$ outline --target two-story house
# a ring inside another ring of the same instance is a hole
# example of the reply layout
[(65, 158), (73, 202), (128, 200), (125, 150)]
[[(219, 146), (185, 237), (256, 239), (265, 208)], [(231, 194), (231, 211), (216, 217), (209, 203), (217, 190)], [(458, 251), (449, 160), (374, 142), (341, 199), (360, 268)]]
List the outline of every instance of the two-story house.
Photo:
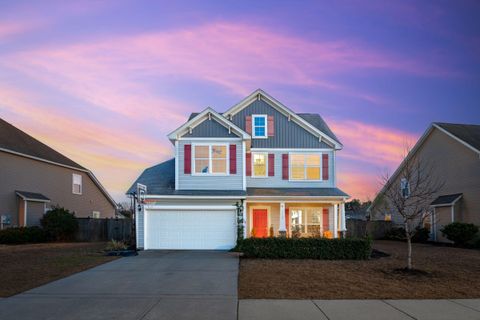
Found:
[(188, 121), (167, 136), (174, 146), (175, 158), (146, 169), (126, 193), (135, 194), (138, 184), (146, 185), (147, 190), (144, 201), (136, 215), (137, 235), (137, 247), (147, 249), (230, 249), (236, 244), (238, 214), (241, 213), (244, 237), (289, 236), (314, 236), (337, 237), (345, 230), (344, 202), (349, 196), (336, 187), (336, 151), (341, 149), (342, 145), (319, 114), (296, 113), (263, 91), (257, 90), (222, 114), (208, 108), (201, 112), (192, 114)]

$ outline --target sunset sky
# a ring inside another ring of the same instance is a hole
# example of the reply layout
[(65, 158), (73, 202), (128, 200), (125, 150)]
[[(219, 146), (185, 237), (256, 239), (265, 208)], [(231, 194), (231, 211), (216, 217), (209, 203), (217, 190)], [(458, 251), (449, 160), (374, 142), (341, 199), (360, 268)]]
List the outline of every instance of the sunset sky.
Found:
[(116, 200), (122, 200), (127, 189), (143, 169), (173, 157), (173, 147), (165, 135), (183, 123), (191, 112), (200, 111), (209, 106), (222, 112), (259, 87), (297, 112), (314, 112), (322, 115), (345, 146), (338, 154), (338, 186), (353, 197), (364, 199), (374, 198), (381, 172), (394, 170), (399, 163), (405, 144), (415, 142), (432, 121), (480, 124), (480, 1), (474, 1), (181, 1), (101, 1), (97, 2), (63, 1), (0, 1), (0, 117), (92, 170)]

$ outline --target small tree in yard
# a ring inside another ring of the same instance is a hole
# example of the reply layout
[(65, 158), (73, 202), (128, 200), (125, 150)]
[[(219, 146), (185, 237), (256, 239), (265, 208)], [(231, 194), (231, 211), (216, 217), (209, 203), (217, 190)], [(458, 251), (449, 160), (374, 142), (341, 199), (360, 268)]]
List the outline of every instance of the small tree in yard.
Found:
[(410, 154), (409, 148), (406, 148), (405, 155), (400, 169), (399, 180), (395, 179), (391, 181), (391, 177), (387, 174), (383, 175), (382, 179), (382, 183), (384, 187), (383, 202), (386, 209), (398, 213), (401, 218), (405, 230), (405, 234), (407, 245), (407, 269), (412, 271), (412, 238), (418, 230), (431, 215), (430, 204), (434, 198), (442, 188), (444, 184), (434, 173), (433, 168), (433, 163), (425, 159), (417, 157), (415, 154)]
[(51, 240), (58, 241), (63, 241), (72, 240), (74, 237), (74, 235), (78, 228), (78, 222), (76, 219), (74, 214), (69, 212), (70, 211), (66, 209), (58, 206), (54, 207), (45, 214), (41, 220), (41, 224), (43, 228)]

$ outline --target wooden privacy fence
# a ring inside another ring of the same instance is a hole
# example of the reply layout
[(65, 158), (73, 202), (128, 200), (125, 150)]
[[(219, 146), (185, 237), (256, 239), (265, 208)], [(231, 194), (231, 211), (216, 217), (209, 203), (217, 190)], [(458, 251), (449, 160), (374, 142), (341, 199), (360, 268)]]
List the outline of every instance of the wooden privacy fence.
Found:
[(77, 218), (79, 226), (78, 230), (75, 236), (75, 240), (88, 242), (91, 241), (109, 241), (113, 239), (120, 241), (126, 241), (130, 239), (132, 231), (132, 219), (119, 219), (113, 218), (109, 219)]
[(391, 221), (368, 221), (352, 219), (346, 220), (347, 232), (347, 237), (364, 237), (367, 235), (375, 239), (380, 239), (384, 237), (386, 232), (392, 228), (392, 224)]

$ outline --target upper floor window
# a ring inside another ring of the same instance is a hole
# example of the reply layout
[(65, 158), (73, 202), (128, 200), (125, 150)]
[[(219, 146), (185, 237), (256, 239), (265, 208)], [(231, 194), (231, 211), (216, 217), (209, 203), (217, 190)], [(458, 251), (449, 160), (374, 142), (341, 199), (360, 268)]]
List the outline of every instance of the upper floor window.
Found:
[(72, 193), (81, 195), (82, 193), (82, 176), (78, 174), (73, 174), (72, 177)]
[(290, 180), (321, 180), (321, 154), (313, 154), (301, 153), (299, 154), (290, 154)]
[(267, 177), (267, 158), (269, 156), (265, 153), (252, 153), (253, 160), (252, 162), (253, 168), (252, 173), (253, 171), (253, 177)]
[(252, 115), (252, 127), (253, 137), (256, 138), (266, 138), (267, 136), (267, 115)]
[(410, 186), (409, 182), (406, 178), (402, 178), (401, 181), (400, 185), (401, 193), (404, 198), (408, 198), (410, 195)]
[(194, 174), (227, 174), (227, 158), (228, 158), (226, 145), (194, 145), (194, 163)]

